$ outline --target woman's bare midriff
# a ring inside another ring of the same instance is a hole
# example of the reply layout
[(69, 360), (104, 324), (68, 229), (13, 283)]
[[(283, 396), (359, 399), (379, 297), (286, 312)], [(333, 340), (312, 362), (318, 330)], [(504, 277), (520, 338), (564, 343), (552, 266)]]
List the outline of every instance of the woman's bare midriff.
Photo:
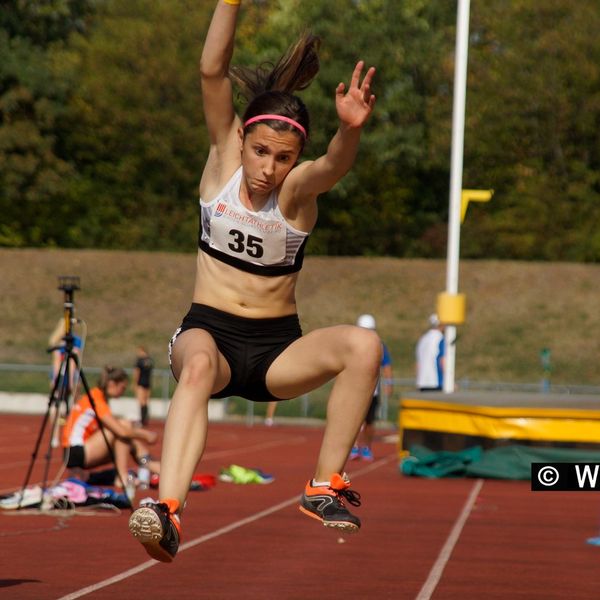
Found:
[(193, 299), (195, 303), (204, 304), (232, 314), (249, 318), (266, 318), (284, 316), (296, 313), (295, 290), (298, 273), (273, 277), (262, 276), (244, 272), (199, 251), (197, 259), (196, 278)]

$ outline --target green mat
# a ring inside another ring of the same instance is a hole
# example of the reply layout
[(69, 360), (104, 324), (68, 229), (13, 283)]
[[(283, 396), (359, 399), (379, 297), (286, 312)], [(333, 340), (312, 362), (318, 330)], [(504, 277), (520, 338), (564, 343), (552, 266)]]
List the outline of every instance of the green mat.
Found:
[(519, 480), (530, 480), (532, 462), (600, 462), (600, 451), (513, 445), (484, 450), (478, 445), (457, 452), (445, 451), (435, 452), (421, 445), (414, 445), (409, 448), (410, 455), (401, 461), (399, 468), (404, 475), (433, 478), (450, 477), (474, 477)]

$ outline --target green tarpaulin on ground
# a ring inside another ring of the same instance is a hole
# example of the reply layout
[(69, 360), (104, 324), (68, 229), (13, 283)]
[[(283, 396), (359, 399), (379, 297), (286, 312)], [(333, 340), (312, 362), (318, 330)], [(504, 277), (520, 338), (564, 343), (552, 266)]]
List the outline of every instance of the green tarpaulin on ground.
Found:
[(475, 477), (520, 480), (529, 480), (531, 475), (531, 462), (600, 462), (600, 451), (514, 445), (500, 447), (484, 450), (478, 445), (459, 451), (433, 451), (421, 445), (414, 445), (409, 448), (410, 455), (402, 460), (399, 468), (404, 475), (434, 478), (449, 477)]

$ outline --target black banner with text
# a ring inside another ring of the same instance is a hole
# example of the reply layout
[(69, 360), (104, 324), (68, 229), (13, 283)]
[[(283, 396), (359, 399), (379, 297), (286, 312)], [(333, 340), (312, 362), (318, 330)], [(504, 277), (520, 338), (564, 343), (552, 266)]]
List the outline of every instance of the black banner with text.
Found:
[(531, 463), (531, 491), (600, 491), (600, 463), (589, 463), (567, 462), (555, 463)]

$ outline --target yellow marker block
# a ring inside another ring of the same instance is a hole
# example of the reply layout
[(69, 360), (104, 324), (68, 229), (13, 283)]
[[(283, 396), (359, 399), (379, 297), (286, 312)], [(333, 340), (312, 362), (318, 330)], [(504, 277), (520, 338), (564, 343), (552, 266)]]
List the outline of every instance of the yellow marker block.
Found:
[(437, 295), (437, 314), (439, 319), (442, 324), (453, 325), (463, 324), (465, 322), (466, 308), (466, 298), (465, 294), (451, 294), (444, 292)]
[(461, 195), (461, 224), (464, 220), (468, 204), (470, 201), (481, 202), (488, 202), (491, 198), (495, 190), (483, 190), (467, 189), (463, 189)]

